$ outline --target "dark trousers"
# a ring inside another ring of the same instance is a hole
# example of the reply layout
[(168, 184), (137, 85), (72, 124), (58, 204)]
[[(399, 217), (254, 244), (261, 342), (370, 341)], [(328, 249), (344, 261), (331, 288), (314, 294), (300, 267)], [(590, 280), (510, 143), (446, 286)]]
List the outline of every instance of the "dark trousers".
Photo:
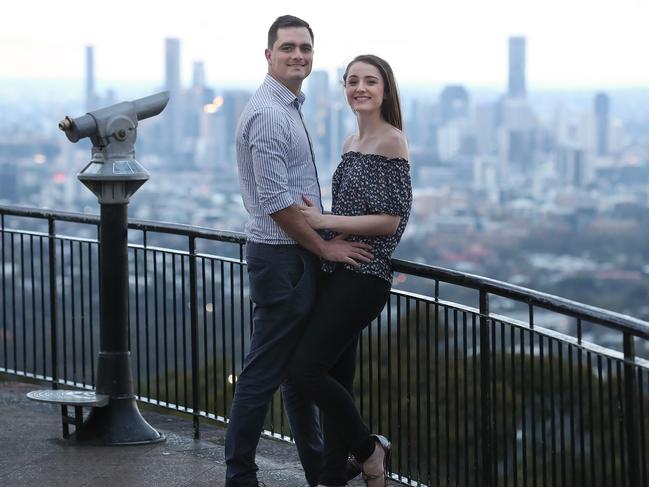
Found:
[(285, 408), (307, 480), (312, 486), (317, 484), (323, 461), (323, 447), (317, 409), (311, 401), (307, 399), (286, 379), (288, 367), (295, 348), (303, 333), (307, 318), (315, 300), (319, 262), (316, 257), (301, 247), (286, 245), (278, 246), (252, 243), (246, 245), (250, 294), (254, 303), (253, 320), (254, 327), (249, 351), (244, 361), (244, 366), (236, 382), (236, 386), (225, 443), (226, 477), (226, 487), (245, 487), (256, 484), (256, 473), (255, 454), (270, 401), (280, 384)]
[(320, 482), (325, 485), (346, 485), (345, 470), (347, 455), (349, 451), (362, 463), (373, 453), (374, 444), (369, 431), (356, 408), (352, 389), (355, 370), (356, 349), (360, 332), (380, 313), (386, 302), (390, 291), (390, 283), (379, 278), (344, 270), (338, 270), (324, 279), (318, 292), (318, 297), (303, 335), (297, 348), (289, 369), (289, 377), (299, 390), (319, 407), (322, 414), (325, 445), (325, 457)]

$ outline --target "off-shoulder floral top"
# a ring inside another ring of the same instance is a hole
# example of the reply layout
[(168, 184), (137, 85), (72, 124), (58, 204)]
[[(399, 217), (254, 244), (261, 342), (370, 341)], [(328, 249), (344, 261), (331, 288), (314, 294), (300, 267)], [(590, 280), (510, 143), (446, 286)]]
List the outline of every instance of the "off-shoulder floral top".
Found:
[[(402, 217), (394, 235), (386, 236), (368, 236), (350, 235), (348, 240), (364, 242), (372, 246), (373, 260), (368, 263), (361, 263), (360, 267), (324, 261), (323, 270), (330, 273), (340, 264), (346, 269), (365, 274), (373, 275), (392, 283), (391, 257), (401, 238), (408, 220), (412, 203), (412, 193), (409, 162), (402, 158), (390, 158), (380, 155), (351, 151), (343, 154), (342, 159), (333, 176), (332, 183), (332, 214), (337, 215), (356, 216), (374, 214), (388, 214)], [(327, 231), (324, 238), (329, 239), (335, 237), (336, 232)]]

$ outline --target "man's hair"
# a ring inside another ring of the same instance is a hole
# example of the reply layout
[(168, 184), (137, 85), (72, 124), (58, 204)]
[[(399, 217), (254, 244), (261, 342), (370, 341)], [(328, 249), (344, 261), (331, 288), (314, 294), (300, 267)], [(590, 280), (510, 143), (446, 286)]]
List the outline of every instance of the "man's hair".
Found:
[(278, 37), (278, 30), (282, 28), (295, 27), (302, 27), (307, 28), (311, 38), (311, 42), (314, 43), (314, 37), (312, 29), (307, 22), (297, 17), (290, 15), (284, 15), (277, 18), (270, 27), (268, 33), (268, 49), (272, 49), (273, 46)]

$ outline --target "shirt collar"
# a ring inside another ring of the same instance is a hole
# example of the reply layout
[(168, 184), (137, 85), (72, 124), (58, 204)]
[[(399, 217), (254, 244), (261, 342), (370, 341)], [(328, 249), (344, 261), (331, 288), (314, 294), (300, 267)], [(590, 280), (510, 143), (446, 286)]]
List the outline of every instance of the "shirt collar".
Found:
[(305, 99), (305, 95), (301, 90), (297, 97), (284, 85), (273, 78), (270, 74), (266, 74), (264, 84), (267, 85), (280, 101), (286, 105), (290, 105), (297, 101), (300, 106), (304, 103)]

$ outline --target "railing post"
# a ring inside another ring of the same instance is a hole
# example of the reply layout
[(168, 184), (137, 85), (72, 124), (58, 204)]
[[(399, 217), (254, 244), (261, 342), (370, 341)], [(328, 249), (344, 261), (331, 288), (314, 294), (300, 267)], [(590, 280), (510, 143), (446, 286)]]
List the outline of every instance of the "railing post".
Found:
[(190, 281), (190, 294), (191, 338), (192, 396), (192, 408), (194, 439), (200, 439), (199, 408), (199, 376), (198, 353), (198, 327), (197, 304), (197, 287), (196, 264), (196, 240), (195, 236), (189, 236)]
[(48, 219), (48, 242), (49, 264), (50, 321), (52, 377), (52, 389), (58, 389), (58, 380), (57, 327), (57, 309), (56, 264), (56, 251), (55, 247), (56, 225), (54, 217), (50, 216)]
[(478, 482), (480, 486), (490, 487), (494, 484), (493, 473), (492, 450), (493, 446), (492, 431), (492, 409), (491, 384), (492, 380), (491, 373), (491, 355), (489, 321), (489, 296), (487, 292), (481, 289), (480, 294), (480, 381), (481, 415), (480, 442), (482, 450), (481, 461), (482, 479)]
[(637, 429), (638, 427), (636, 411), (637, 390), (635, 362), (635, 351), (634, 336), (627, 332), (624, 335), (624, 372), (625, 406), (623, 412), (623, 420), (625, 424), (628, 456), (628, 471), (629, 485), (633, 486), (640, 485), (639, 441)]
[(2, 283), (2, 332), (3, 354), (3, 366), (6, 371), (7, 368), (8, 361), (7, 354), (7, 342), (6, 327), (7, 323), (6, 316), (6, 304), (5, 281), (5, 227), (4, 212), (0, 210), (0, 223), (1, 263), (2, 275), (1, 273)]

